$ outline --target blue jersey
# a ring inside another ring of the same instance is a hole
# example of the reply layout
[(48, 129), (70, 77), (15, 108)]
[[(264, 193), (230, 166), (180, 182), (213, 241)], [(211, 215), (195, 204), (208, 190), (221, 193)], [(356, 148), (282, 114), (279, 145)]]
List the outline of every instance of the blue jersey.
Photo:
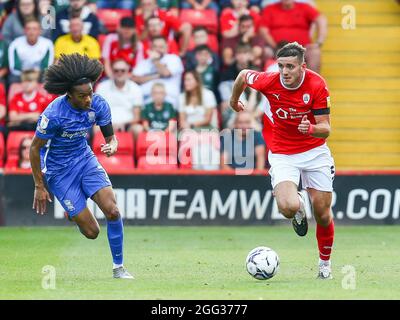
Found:
[(49, 176), (61, 173), (74, 168), (80, 168), (86, 164), (94, 155), (88, 144), (87, 139), (88, 132), (96, 124), (100, 126), (104, 126), (111, 123), (111, 114), (109, 105), (104, 98), (97, 94), (93, 94), (91, 106), (89, 110), (78, 110), (72, 107), (68, 100), (66, 95), (60, 96), (51, 103), (40, 116), (38, 122), (36, 132), (36, 136), (49, 142), (41, 149), (41, 162), (42, 172)]

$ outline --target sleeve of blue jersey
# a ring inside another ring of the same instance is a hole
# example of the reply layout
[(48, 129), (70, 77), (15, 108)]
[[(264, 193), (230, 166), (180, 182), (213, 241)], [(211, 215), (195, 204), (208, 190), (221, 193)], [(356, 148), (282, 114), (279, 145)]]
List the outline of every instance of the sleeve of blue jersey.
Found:
[(50, 139), (54, 137), (58, 129), (58, 122), (56, 118), (52, 116), (48, 113), (44, 112), (40, 116), (38, 120), (35, 135), (40, 138), (46, 140)]
[(104, 98), (97, 94), (96, 95), (95, 100), (94, 102), (96, 106), (97, 111), (96, 118), (96, 124), (100, 126), (105, 126), (111, 123), (112, 119), (111, 118), (111, 112), (110, 107), (108, 103)]

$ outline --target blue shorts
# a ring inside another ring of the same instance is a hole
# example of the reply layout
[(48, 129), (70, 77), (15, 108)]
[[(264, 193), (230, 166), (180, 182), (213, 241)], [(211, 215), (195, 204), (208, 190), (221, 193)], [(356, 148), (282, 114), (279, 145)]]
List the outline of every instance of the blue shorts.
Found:
[(46, 177), (47, 183), (50, 191), (59, 201), (71, 219), (85, 209), (87, 205), (86, 201), (102, 188), (112, 185), (107, 174), (104, 169), (97, 160), (96, 157), (92, 157), (90, 160), (81, 166), (76, 166), (67, 172), (58, 175)]

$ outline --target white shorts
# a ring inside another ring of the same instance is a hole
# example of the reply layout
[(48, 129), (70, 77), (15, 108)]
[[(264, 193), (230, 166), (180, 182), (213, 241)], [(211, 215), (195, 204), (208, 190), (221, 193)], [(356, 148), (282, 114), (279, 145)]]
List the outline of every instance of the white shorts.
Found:
[(325, 143), (324, 145), (314, 148), (305, 152), (291, 155), (279, 154), (273, 154), (270, 150), (268, 159), (271, 166), (269, 172), (273, 189), (274, 187), (281, 182), (286, 181), (293, 181), (298, 187), (301, 176), (302, 188), (312, 188), (320, 191), (333, 192), (333, 181), (335, 172), (334, 161), (328, 147)]

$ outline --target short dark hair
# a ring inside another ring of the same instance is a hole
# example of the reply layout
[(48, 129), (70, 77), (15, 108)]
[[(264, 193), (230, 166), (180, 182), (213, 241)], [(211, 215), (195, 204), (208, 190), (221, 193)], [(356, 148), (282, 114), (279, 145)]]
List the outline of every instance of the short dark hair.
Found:
[(201, 51), (209, 51), (207, 52), (212, 53), (212, 51), (208, 45), (204, 44), (203, 45), (199, 45), (195, 47), (194, 52), (197, 53)]
[(120, 20), (120, 27), (124, 27), (133, 28), (135, 27), (135, 22), (133, 18), (131, 17), (122, 17)]
[(163, 41), (167, 43), (167, 39), (163, 36), (161, 35), (156, 36), (152, 37), (151, 42), (153, 43), (154, 41), (162, 39)]
[(93, 83), (97, 81), (103, 72), (103, 66), (99, 60), (95, 59), (90, 59), (87, 55), (83, 55), (76, 53), (68, 55), (62, 54), (58, 62), (50, 66), (46, 71), (44, 77), (44, 87), (50, 94), (64, 94), (71, 91), (74, 86), (86, 83)]
[(284, 57), (297, 57), (300, 63), (304, 63), (305, 59), (305, 54), (306, 50), (303, 46), (296, 42), (292, 42), (283, 46), (277, 53), (277, 58)]
[(253, 23), (254, 22), (253, 17), (250, 15), (245, 15), (247, 14), (240, 16), (239, 20), (239, 24), (245, 21), (250, 21), (250, 19)]
[(252, 48), (250, 44), (242, 42), (239, 42), (235, 49), (235, 53), (241, 52), (239, 53), (246, 52), (251, 52), (252, 50)]

